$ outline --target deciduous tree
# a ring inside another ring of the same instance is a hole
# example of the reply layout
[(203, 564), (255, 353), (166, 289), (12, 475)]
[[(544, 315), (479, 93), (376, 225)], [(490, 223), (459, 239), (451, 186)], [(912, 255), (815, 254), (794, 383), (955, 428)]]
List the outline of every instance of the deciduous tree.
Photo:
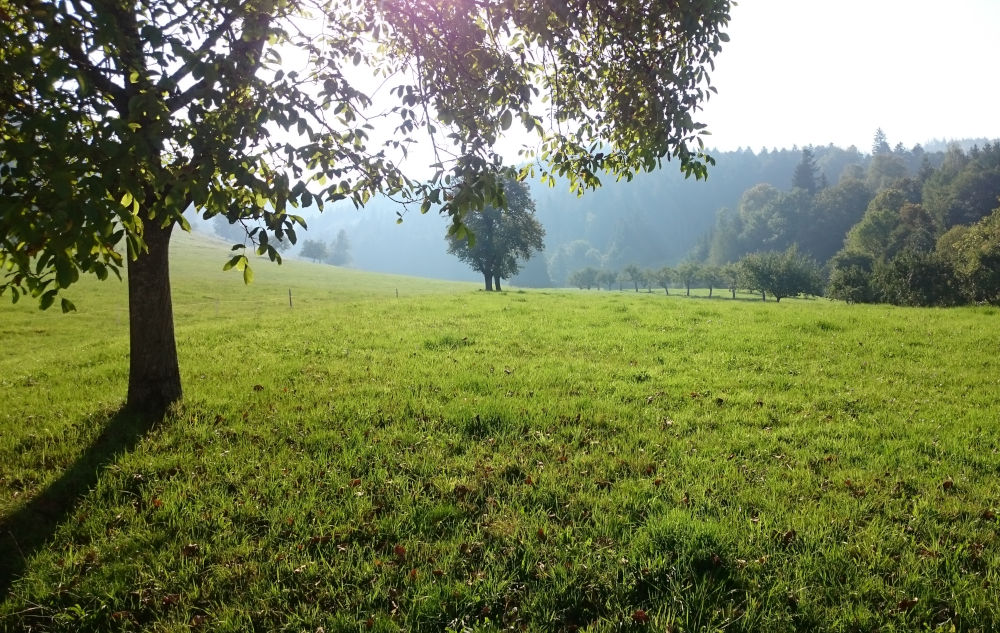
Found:
[(690, 296), (690, 288), (699, 280), (701, 273), (701, 267), (697, 262), (691, 261), (684, 261), (676, 268), (676, 279), (685, 286), (686, 296)]
[(469, 212), (464, 219), (465, 229), (459, 232), (450, 230), (447, 235), (448, 251), (483, 275), (487, 291), (501, 291), (501, 279), (508, 279), (519, 271), (521, 263), (544, 248), (544, 229), (535, 217), (535, 206), (524, 183), (511, 180), (505, 183), (506, 208), (490, 206)]
[(309, 259), (317, 263), (327, 258), (328, 254), (327, 244), (319, 240), (305, 240), (300, 253), (302, 257)]
[(637, 264), (629, 264), (623, 269), (622, 274), (624, 279), (633, 283), (635, 292), (638, 292), (639, 284), (644, 281), (644, 277), (642, 269)]
[(820, 274), (818, 266), (810, 259), (799, 254), (794, 246), (783, 252), (773, 252), (752, 253), (740, 261), (743, 272), (743, 285), (752, 290), (761, 292), (763, 301), (770, 293), (778, 303), (782, 298), (802, 294), (817, 294), (821, 292)]

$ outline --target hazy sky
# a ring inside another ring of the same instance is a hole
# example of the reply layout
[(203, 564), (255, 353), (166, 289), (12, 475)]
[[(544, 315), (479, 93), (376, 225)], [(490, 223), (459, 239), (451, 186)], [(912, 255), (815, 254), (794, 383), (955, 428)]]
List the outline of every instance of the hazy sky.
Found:
[(709, 101), (699, 119), (709, 124), (708, 145), (721, 149), (804, 146), (810, 144), (856, 145), (862, 151), (870, 150), (873, 132), (881, 126), (892, 145), (902, 141), (907, 147), (930, 140), (975, 137), (1000, 138), (1000, 0), (743, 0), (734, 8), (728, 32), (731, 39), (718, 58), (712, 84), (720, 91)]

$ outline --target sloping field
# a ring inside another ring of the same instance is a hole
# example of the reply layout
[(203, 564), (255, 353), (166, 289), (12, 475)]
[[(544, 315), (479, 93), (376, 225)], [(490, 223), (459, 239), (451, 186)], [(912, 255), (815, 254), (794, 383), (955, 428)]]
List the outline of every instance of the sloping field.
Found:
[(1000, 316), (990, 308), (939, 310), (844, 305), (821, 300), (767, 302), (627, 292), (479, 292), (475, 286), (375, 275), (297, 262), (257, 265), (254, 285), (221, 270), (226, 248), (189, 236), (178, 243), (172, 275), (185, 400), (152, 430), (118, 415), (127, 373), (127, 320), (122, 283), (88, 284), (72, 292), (79, 314), (40, 313), (31, 306), (0, 304), (0, 513), (8, 594), (0, 609), (0, 631), (441, 631), (445, 630), (684, 631), (995, 631), (1000, 624), (1000, 453)]

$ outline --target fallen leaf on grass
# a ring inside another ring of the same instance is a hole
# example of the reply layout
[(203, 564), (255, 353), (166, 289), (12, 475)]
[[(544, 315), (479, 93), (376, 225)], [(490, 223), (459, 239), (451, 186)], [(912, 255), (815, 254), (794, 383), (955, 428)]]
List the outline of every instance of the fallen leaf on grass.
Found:
[(650, 618), (648, 614), (644, 610), (640, 609), (636, 609), (632, 615), (632, 620), (639, 624), (645, 624), (649, 622)]
[(911, 609), (918, 603), (919, 599), (917, 598), (909, 598), (901, 600), (897, 605), (897, 608), (901, 611), (907, 611)]
[(177, 605), (180, 601), (180, 594), (167, 594), (162, 598), (161, 602), (163, 606), (173, 606)]

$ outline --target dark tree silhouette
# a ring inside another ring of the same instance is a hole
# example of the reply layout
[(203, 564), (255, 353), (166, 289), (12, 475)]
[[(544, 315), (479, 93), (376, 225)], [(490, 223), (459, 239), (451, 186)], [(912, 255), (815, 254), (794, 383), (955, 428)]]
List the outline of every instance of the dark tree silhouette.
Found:
[(507, 209), (491, 206), (468, 214), (465, 219), (465, 226), (451, 229), (446, 237), (448, 244), (448, 252), (454, 255), (484, 276), (486, 291), (501, 291), (501, 279), (507, 279), (515, 275), (520, 270), (521, 262), (528, 259), (535, 253), (543, 250), (545, 230), (534, 216), (535, 207), (526, 186), (514, 180), (504, 182)]

